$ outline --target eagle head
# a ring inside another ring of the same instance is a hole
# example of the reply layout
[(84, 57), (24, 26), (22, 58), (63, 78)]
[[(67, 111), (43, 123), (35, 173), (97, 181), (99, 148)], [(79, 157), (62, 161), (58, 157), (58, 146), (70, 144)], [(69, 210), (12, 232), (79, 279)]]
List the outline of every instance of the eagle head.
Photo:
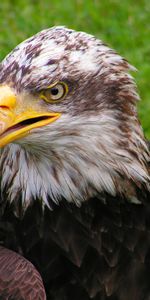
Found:
[(12, 51), (0, 64), (0, 139), (1, 155), (0, 160), (1, 184), (1, 191), (5, 191), (10, 202), (21, 201), (24, 210), (36, 197), (44, 204), (50, 206), (50, 199), (57, 204), (62, 198), (70, 202), (74, 202), (78, 205), (90, 198), (107, 193), (113, 196), (118, 194), (133, 202), (139, 202), (135, 189), (149, 186), (149, 179), (148, 168), (149, 154), (137, 116), (136, 103), (139, 98), (133, 78), (128, 72), (135, 69), (128, 62), (98, 39), (88, 34), (61, 27), (55, 27), (40, 32), (23, 42)]

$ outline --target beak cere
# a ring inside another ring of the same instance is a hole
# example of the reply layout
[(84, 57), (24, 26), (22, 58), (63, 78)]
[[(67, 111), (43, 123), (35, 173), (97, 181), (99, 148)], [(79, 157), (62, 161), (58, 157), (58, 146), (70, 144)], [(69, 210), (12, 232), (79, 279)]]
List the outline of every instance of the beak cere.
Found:
[[(34, 109), (33, 105), (28, 110), (27, 108), (23, 109), (23, 107), (20, 107), (18, 103), (15, 95), (13, 91), (10, 87), (6, 86), (1, 86), (0, 89), (0, 148), (4, 147), (5, 145), (21, 138), (29, 134), (29, 133), (32, 129), (47, 125), (48, 124), (53, 122), (60, 117), (61, 113), (51, 112), (45, 112)], [(23, 106), (22, 102), (21, 106)]]

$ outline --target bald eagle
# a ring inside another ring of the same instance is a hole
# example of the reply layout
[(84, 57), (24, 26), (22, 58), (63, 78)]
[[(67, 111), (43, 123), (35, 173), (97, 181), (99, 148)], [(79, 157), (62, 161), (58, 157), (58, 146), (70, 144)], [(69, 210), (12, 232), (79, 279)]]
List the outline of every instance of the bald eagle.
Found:
[[(149, 149), (137, 116), (136, 104), (139, 98), (135, 83), (129, 71), (135, 70), (128, 62), (102, 42), (91, 35), (61, 27), (54, 27), (42, 31), (18, 45), (0, 64), (0, 172), (1, 176), (0, 237), (1, 244), (0, 253), (0, 285), (1, 299), (40, 299), (57, 300), (91, 300), (150, 300), (150, 198)], [(38, 296), (29, 295), (27, 288), (28, 282), (33, 283), (30, 292), (39, 291)], [(35, 288), (33, 277), (38, 277), (39, 286)], [(19, 295), (13, 290), (10, 285), (21, 291)], [(15, 275), (9, 279), (13, 268)], [(21, 286), (21, 277), (26, 284)], [(18, 262), (23, 259), (22, 265)]]

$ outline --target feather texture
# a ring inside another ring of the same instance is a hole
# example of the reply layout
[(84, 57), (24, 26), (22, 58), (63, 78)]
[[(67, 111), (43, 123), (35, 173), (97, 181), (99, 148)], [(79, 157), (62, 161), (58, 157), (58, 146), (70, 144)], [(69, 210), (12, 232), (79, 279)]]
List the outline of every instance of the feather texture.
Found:
[(15, 299), (18, 300), (46, 300), (46, 297), (42, 280), (40, 275), (32, 264), (20, 255), (12, 251), (0, 246), (0, 299), (3, 300)]
[[(41, 273), (47, 294), (47, 299), (81, 299), (96, 299), (139, 300), (143, 299), (148, 300), (150, 296), (149, 266), (150, 240), (149, 230), (150, 208), (149, 203), (146, 203), (146, 195), (142, 205), (138, 205), (127, 203), (121, 199), (117, 198), (112, 198), (107, 195), (105, 204), (99, 199), (93, 199), (83, 204), (79, 209), (75, 205), (63, 202), (58, 206), (53, 207), (53, 212), (46, 208), (43, 214), (41, 208), (36, 201), (33, 206), (28, 208), (22, 220), (15, 217), (11, 208), (7, 209), (5, 214), (3, 215), (2, 224), (10, 223), (5, 233), (3, 232), (3, 243), (8, 247), (13, 247), (17, 251), (21, 251), (25, 257), (31, 261)], [(12, 228), (14, 237), (12, 242)]]

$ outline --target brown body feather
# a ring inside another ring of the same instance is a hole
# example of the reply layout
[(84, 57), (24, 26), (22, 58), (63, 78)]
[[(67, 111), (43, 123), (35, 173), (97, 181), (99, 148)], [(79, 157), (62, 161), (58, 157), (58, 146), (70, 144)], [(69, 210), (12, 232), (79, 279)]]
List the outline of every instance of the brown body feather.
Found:
[(13, 215), (11, 208), (7, 208), (1, 223), (1, 237), (4, 245), (22, 253), (25, 257), (33, 263), (41, 274), (44, 282), (48, 300), (70, 299), (74, 300), (79, 299), (85, 300), (89, 299), (100, 300), (108, 299), (113, 300), (146, 300), (150, 299), (150, 280), (149, 275), (150, 253), (150, 237), (149, 233), (150, 227), (150, 205), (145, 202), (148, 200), (149, 194), (145, 199), (144, 204), (138, 205), (127, 203), (116, 197), (113, 199), (107, 195), (106, 205), (101, 203), (100, 199), (91, 199), (91, 201), (84, 203), (81, 208), (77, 208), (74, 204), (69, 205), (66, 203), (54, 207), (53, 212), (46, 208), (43, 215), (39, 204), (36, 203), (26, 211), (24, 218), (20, 220)]

